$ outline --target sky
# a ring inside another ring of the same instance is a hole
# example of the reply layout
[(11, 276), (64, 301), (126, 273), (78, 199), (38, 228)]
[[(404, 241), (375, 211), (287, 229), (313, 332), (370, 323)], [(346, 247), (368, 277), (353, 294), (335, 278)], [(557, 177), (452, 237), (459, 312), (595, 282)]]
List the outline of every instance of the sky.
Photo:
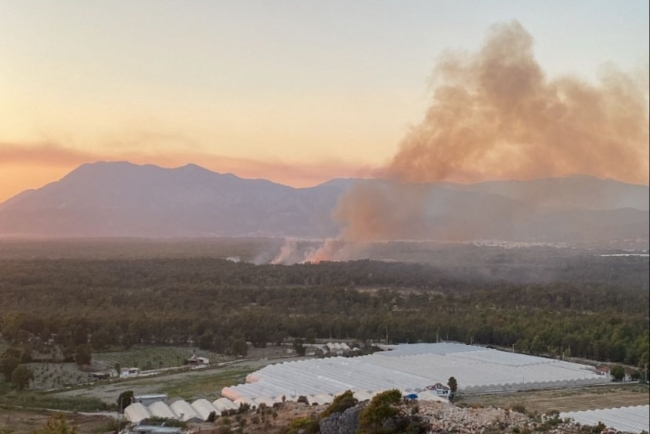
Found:
[(101, 160), (123, 160), (174, 167), (190, 163), (251, 178), (265, 178), (296, 186), (314, 185), (334, 177), (367, 176), (394, 156), (403, 137), (422, 119), (430, 99), (432, 68), (446, 50), (479, 50), (491, 25), (517, 19), (535, 40), (535, 56), (550, 77), (569, 75), (596, 82), (602, 69), (612, 64), (625, 71), (648, 71), (649, 8), (647, 0), (551, 0), (542, 2), (533, 0), (337, 1), (170, 1), (162, 0), (60, 1), (0, 0), (0, 202), (28, 188), (36, 188), (58, 179), (81, 164)]

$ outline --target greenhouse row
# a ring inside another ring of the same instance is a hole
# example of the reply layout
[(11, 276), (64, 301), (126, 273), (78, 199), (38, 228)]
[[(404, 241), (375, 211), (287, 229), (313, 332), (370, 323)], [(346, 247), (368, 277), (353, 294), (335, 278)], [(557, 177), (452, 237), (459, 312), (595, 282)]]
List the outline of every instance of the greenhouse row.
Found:
[(245, 384), (224, 388), (221, 392), (223, 396), (233, 400), (245, 398), (252, 399), (264, 396), (273, 398), (281, 396), (294, 399), (299, 396), (336, 395), (346, 390), (373, 393), (389, 389), (397, 389), (406, 394), (421, 392), (431, 385), (438, 383), (446, 384), (451, 376), (457, 380), (459, 391), (475, 394), (538, 389), (564, 388), (609, 383), (609, 377), (599, 373), (591, 366), (554, 359), (538, 357), (455, 343), (396, 345), (371, 355), (351, 358), (337, 357), (290, 362), (268, 366), (249, 375)]
[(650, 432), (650, 406), (646, 405), (644, 406), (622, 407), (607, 409), (602, 409), (562, 413), (560, 418), (571, 418), (576, 422), (585, 425), (596, 425), (600, 422), (609, 428), (632, 433)]

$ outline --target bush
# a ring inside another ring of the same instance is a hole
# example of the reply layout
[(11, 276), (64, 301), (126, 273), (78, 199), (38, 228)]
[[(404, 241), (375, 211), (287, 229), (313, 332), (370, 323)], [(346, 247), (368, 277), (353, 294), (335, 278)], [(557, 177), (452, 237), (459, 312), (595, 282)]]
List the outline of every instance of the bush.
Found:
[(359, 401), (355, 399), (352, 391), (349, 390), (338, 396), (335, 397), (331, 405), (321, 414), (321, 418), (325, 418), (332, 414), (337, 413), (341, 413), (348, 409), (357, 405)]
[(77, 428), (69, 424), (64, 414), (60, 413), (54, 413), (49, 419), (46, 424), (42, 429), (34, 431), (34, 434), (77, 434)]
[(15, 369), (11, 375), (11, 381), (18, 390), (23, 390), (28, 386), (30, 381), (34, 379), (33, 372), (24, 365), (19, 365)]
[(291, 423), (289, 427), (283, 431), (283, 434), (297, 434), (301, 432), (305, 434), (317, 434), (320, 429), (319, 424), (317, 420), (306, 417), (301, 417), (303, 418), (294, 419)]
[(358, 434), (380, 434), (386, 432), (383, 427), (385, 422), (389, 419), (397, 415), (400, 411), (395, 406), (399, 404), (402, 399), (402, 395), (399, 390), (393, 389), (381, 393), (375, 396), (368, 405), (361, 413), (360, 416)]
[(623, 366), (619, 365), (614, 365), (610, 370), (610, 374), (612, 377), (614, 381), (618, 382), (622, 381), (625, 377), (625, 370)]

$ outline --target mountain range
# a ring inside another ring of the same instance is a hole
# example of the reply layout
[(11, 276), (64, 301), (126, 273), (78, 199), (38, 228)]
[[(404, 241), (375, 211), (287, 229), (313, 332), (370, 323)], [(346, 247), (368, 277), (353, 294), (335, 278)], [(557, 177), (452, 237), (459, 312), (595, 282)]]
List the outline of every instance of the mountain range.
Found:
[[(137, 165), (126, 162), (98, 162), (80, 166), (60, 180), (38, 189), (25, 191), (0, 204), (0, 236), (93, 237), (190, 237), (213, 236), (261, 236), (323, 238), (337, 235), (341, 227), (330, 218), (340, 197), (357, 182), (383, 183), (379, 180), (337, 179), (309, 188), (295, 188), (259, 179), (243, 179), (231, 174), (221, 174), (193, 165), (170, 169), (149, 165)], [(649, 211), (649, 186), (628, 184), (613, 180), (582, 176), (524, 181), (491, 181), (474, 184), (432, 183), (426, 198), (424, 223), (401, 231), (405, 238), (428, 239), (492, 239), (579, 243), (606, 242), (623, 239), (648, 239)]]

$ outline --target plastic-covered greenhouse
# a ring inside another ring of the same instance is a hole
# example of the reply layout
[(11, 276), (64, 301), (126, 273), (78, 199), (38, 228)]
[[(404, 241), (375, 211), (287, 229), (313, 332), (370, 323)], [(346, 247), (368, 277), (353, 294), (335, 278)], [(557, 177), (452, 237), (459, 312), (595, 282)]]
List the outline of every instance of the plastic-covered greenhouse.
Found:
[(563, 419), (571, 417), (574, 421), (584, 425), (595, 425), (601, 422), (607, 427), (622, 431), (635, 433), (650, 432), (650, 415), (649, 417), (650, 406), (646, 405), (645, 406), (623, 407), (608, 409), (602, 409), (563, 413), (559, 416)]
[(222, 395), (234, 401), (267, 397), (274, 398), (284, 395), (287, 400), (294, 400), (299, 396), (335, 395), (347, 390), (371, 394), (388, 389), (398, 389), (404, 393), (418, 392), (435, 383), (445, 384), (452, 375), (457, 379), (459, 390), (470, 393), (483, 393), (556, 388), (607, 383), (610, 379), (598, 373), (590, 366), (553, 359), (537, 357), (454, 343), (429, 344), (396, 345), (391, 350), (355, 358), (339, 357), (290, 362), (268, 366), (248, 376), (247, 383), (222, 389)]

